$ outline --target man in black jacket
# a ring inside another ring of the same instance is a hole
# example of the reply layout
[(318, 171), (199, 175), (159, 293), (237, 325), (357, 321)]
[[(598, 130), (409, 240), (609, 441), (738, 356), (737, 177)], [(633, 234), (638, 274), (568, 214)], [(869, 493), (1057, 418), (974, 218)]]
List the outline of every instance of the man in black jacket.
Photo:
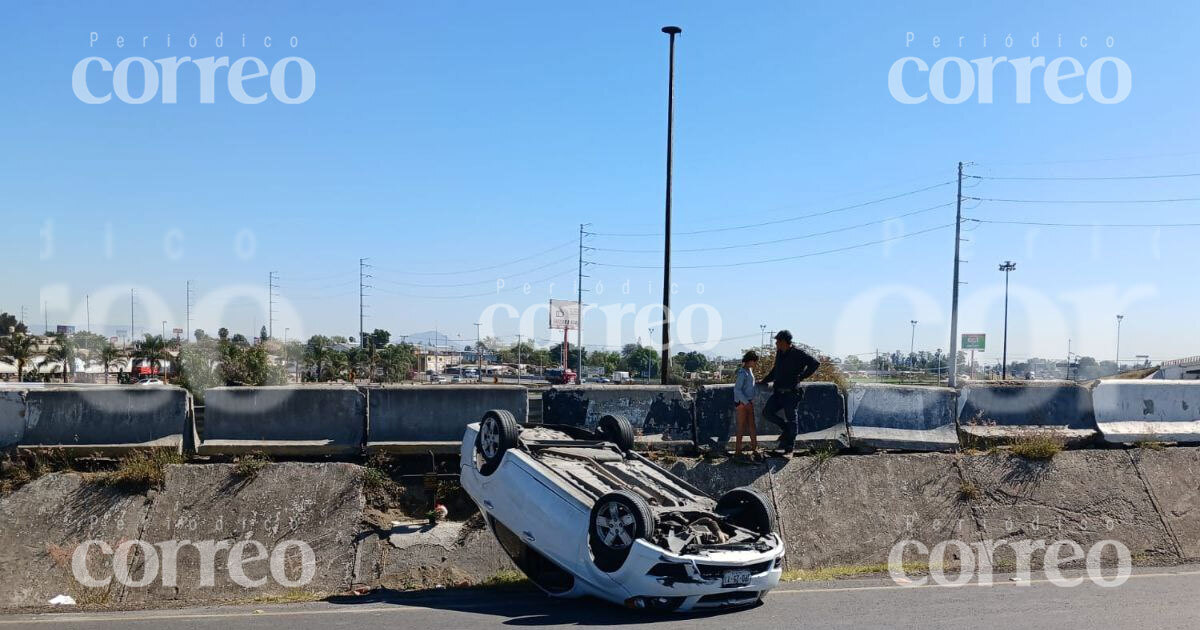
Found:
[[(796, 411), (800, 399), (798, 383), (814, 374), (819, 366), (819, 361), (803, 350), (792, 345), (792, 334), (786, 330), (781, 330), (775, 337), (777, 352), (772, 370), (757, 384), (763, 386), (773, 382), (773, 392), (766, 403), (763, 413), (767, 420), (779, 426), (782, 432), (779, 439), (778, 449), (785, 456), (789, 455), (794, 449), (795, 438), (799, 428)], [(785, 418), (781, 420), (777, 414), (782, 410)]]

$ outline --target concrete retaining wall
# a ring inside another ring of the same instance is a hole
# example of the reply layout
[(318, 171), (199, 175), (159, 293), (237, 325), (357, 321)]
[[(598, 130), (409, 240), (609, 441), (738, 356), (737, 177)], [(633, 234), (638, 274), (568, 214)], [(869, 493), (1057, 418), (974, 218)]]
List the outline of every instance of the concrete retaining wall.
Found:
[(680, 386), (632, 385), (578, 385), (574, 386), (555, 386), (543, 393), (542, 423), (594, 427), (604, 414), (621, 414), (626, 416), (634, 427), (641, 430), (644, 435), (662, 434), (665, 439), (694, 439), (693, 400), (685, 394)]
[(963, 387), (958, 397), (958, 423), (965, 440), (1007, 441), (1031, 430), (1052, 429), (1074, 445), (1092, 441), (1098, 434), (1090, 390), (1079, 384), (1067, 381), (1019, 381), (996, 383), (972, 383)]
[(20, 441), (24, 434), (25, 412), (25, 405), (24, 392), (17, 390), (0, 389), (0, 450), (15, 447)]
[(1200, 380), (1146, 380), (1106, 380), (1097, 385), (1092, 394), (1097, 425), (1105, 442), (1123, 444), (1145, 441), (1200, 443)]
[(205, 418), (203, 433), (196, 442), (199, 454), (218, 454), (231, 455), (256, 451), (277, 455), (347, 455), (360, 453), (366, 438), (366, 396), (352, 385), (333, 386), (225, 387), (214, 388), (205, 391)]
[(369, 414), (368, 449), (380, 448), (401, 443), (430, 442), (460, 442), (466, 425), (479, 420), (485, 412), (491, 409), (502, 409), (510, 411), (520, 424), (525, 422), (528, 414), (528, 392), (525, 387), (512, 385), (417, 385), (367, 389)]
[(182, 388), (166, 386), (143, 387), (97, 386), (88, 388), (54, 387), (27, 390), (23, 395), (25, 402), (25, 423), (19, 447), (29, 449), (62, 448), (93, 452), (110, 453), (137, 448), (166, 448), (182, 452), (184, 431), (188, 430), (191, 401), (190, 394)]
[[(845, 398), (835, 384), (822, 382), (800, 383), (802, 396), (797, 406), (797, 415), (800, 426), (797, 443), (835, 442), (845, 446), (849, 446), (849, 437), (845, 420)], [(696, 396), (697, 444), (723, 446), (734, 434), (734, 415), (733, 384), (702, 386)], [(760, 436), (778, 435), (780, 431), (778, 426), (767, 421), (762, 414), (771, 390), (764, 388), (757, 388), (754, 402), (756, 429)]]
[(875, 448), (926, 451), (954, 451), (959, 447), (955, 421), (957, 392), (953, 388), (872, 384), (854, 385), (847, 395), (847, 419), (851, 445)]

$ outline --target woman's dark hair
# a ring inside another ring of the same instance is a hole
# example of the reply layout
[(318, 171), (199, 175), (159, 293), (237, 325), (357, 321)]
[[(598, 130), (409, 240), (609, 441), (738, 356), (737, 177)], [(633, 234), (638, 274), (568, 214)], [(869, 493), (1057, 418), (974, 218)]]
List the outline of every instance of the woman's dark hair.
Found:
[(759, 357), (755, 351), (751, 350), (746, 352), (743, 357), (742, 360), (743, 363), (750, 361), (755, 361), (759, 360)]

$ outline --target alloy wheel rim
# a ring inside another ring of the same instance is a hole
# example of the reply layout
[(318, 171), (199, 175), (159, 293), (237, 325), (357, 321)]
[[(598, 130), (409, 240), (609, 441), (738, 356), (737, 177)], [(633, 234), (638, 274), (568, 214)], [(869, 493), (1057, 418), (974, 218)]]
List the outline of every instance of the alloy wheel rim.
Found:
[(603, 544), (612, 549), (624, 549), (632, 544), (634, 537), (636, 521), (632, 512), (626, 505), (617, 501), (610, 501), (602, 506), (595, 517), (595, 527)]

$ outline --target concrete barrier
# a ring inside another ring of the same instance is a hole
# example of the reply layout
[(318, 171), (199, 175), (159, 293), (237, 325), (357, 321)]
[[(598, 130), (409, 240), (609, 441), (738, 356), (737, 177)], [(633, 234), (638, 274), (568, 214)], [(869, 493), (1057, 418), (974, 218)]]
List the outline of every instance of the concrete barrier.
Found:
[(366, 396), (352, 385), (311, 386), (237, 387), (220, 387), (205, 390), (205, 417), (203, 433), (196, 438), (197, 452), (203, 455), (234, 455), (259, 451), (271, 455), (353, 455), (361, 452), (366, 438)]
[(695, 436), (693, 412), (694, 401), (682, 391), (681, 386), (637, 385), (579, 385), (575, 386), (555, 386), (543, 393), (542, 423), (595, 427), (600, 417), (606, 414), (624, 414), (636, 429), (640, 429), (643, 435), (662, 434), (665, 440), (693, 440)]
[(1092, 392), (1096, 421), (1103, 440), (1108, 443), (1127, 444), (1144, 441), (1200, 443), (1200, 381), (1186, 380), (1156, 380), (1102, 380)]
[(847, 397), (847, 420), (851, 445), (883, 449), (926, 451), (953, 451), (958, 449), (958, 438), (955, 424), (957, 391), (946, 387), (911, 386), (876, 384), (862, 384), (851, 387)]
[[(823, 382), (800, 383), (801, 399), (797, 406), (799, 429), (797, 444), (831, 442), (846, 446), (850, 443), (845, 418), (845, 398), (835, 384)], [(734, 415), (733, 386), (729, 384), (702, 386), (697, 394), (696, 407), (697, 444), (721, 447), (734, 435)], [(779, 435), (779, 427), (763, 418), (763, 410), (771, 392), (767, 388), (757, 388), (754, 402), (756, 426), (759, 436)]]
[(388, 387), (374, 387), (366, 389), (368, 400), (368, 451), (404, 452), (423, 452), (427, 450), (457, 452), (467, 424), (478, 421), (487, 410), (504, 409), (510, 411), (520, 423), (525, 423), (528, 415), (528, 391), (525, 387), (513, 385), (404, 385)]
[(64, 449), (86, 453), (115, 454), (143, 448), (161, 448), (182, 452), (184, 431), (188, 430), (191, 410), (191, 396), (185, 389), (169, 386), (94, 386), (90, 387), (51, 387), (30, 389), (22, 394), (25, 402), (23, 434), (20, 438), (19, 448), (29, 450)]
[(19, 390), (0, 389), (0, 450), (16, 447), (19, 443), (24, 434), (25, 410), (24, 392)]
[(958, 398), (958, 417), (959, 429), (965, 441), (980, 440), (991, 442), (1009, 441), (1031, 431), (1050, 429), (1065, 439), (1068, 444), (1077, 445), (1092, 441), (1098, 435), (1090, 390), (1080, 384), (1068, 381), (1010, 381), (974, 383), (963, 386)]

